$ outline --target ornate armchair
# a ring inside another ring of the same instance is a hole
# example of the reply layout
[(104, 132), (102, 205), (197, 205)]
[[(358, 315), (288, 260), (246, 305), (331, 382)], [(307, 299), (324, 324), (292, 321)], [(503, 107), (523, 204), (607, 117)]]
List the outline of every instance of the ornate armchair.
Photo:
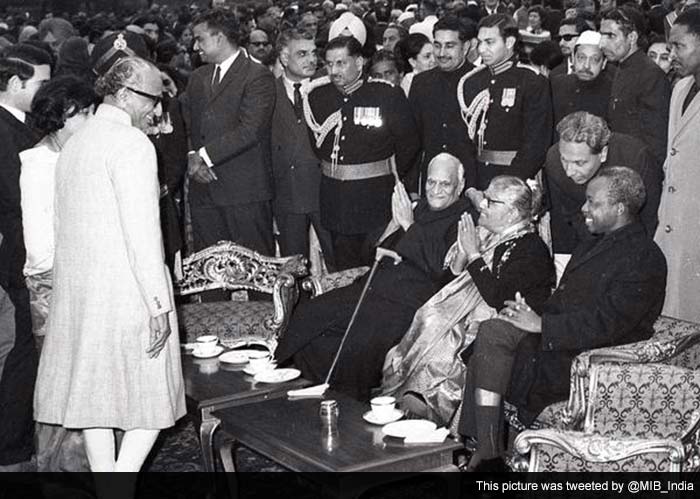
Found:
[(571, 371), (571, 395), (563, 414), (565, 423), (564, 427), (522, 431), (515, 440), (515, 449), (520, 455), (530, 454), (529, 460), (521, 459), (519, 465), (532, 471), (613, 471), (675, 471), (700, 469), (700, 325), (662, 317), (655, 324), (656, 334), (649, 340), (617, 347), (592, 350), (577, 357)]
[(296, 280), (307, 275), (307, 261), (300, 255), (282, 258), (268, 257), (229, 241), (222, 241), (190, 256), (182, 261), (183, 277), (177, 282), (176, 291), (179, 295), (184, 296), (215, 289), (236, 290), (249, 290), (271, 294), (272, 301), (246, 301), (236, 300), (206, 303), (189, 303), (178, 306), (179, 325), (185, 333), (187, 342), (193, 342), (198, 335), (211, 334), (218, 336), (222, 345), (232, 348), (243, 345), (257, 344), (265, 346), (272, 351), (276, 347), (279, 334), (286, 326), (298, 295)]

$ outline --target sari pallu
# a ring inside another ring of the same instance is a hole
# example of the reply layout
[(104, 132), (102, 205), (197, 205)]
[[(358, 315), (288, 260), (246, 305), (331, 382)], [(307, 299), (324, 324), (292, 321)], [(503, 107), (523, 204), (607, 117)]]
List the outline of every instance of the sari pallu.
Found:
[[(453, 280), (432, 297), (417, 311), (409, 329), (401, 341), (387, 353), (383, 367), (382, 394), (400, 397), (409, 392), (416, 393), (424, 399), (428, 410), (428, 418), (440, 424), (449, 425), (461, 402), (466, 373), (466, 367), (460, 356), (476, 337), (479, 322), (496, 316), (498, 312), (484, 301), (469, 272), (465, 269)], [(492, 268), (495, 249), (500, 245), (533, 230), (530, 224), (496, 236), (481, 237), (483, 248), (482, 257), (488, 266)], [(446, 262), (450, 263), (458, 247), (456, 242), (447, 253)]]

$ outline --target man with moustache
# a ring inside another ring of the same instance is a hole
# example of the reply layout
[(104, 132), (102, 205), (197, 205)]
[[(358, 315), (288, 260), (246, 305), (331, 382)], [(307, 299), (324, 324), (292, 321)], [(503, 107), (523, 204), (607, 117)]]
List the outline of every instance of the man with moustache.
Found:
[(278, 226), (280, 251), (282, 256), (301, 254), (309, 258), (309, 229), (312, 224), (319, 239), (325, 262), (329, 268), (333, 268), (332, 248), (329, 233), (321, 226), (319, 206), (319, 193), (321, 174), (321, 165), (312, 148), (303, 112), (302, 92), (306, 92), (311, 78), (316, 71), (317, 58), (314, 38), (311, 33), (297, 30), (285, 30), (278, 36), (277, 49), (284, 73), (276, 80), (276, 95), (271, 134), (272, 166), (274, 185), (273, 214)]
[(606, 12), (603, 16), (600, 29), (601, 37), (601, 49), (607, 60), (618, 65), (612, 86), (607, 115), (610, 127), (615, 132), (628, 134), (638, 138), (650, 147), (657, 161), (661, 165), (666, 157), (668, 112), (671, 89), (670, 84), (662, 70), (648, 58), (640, 46), (641, 38), (645, 32), (643, 15), (633, 6), (626, 5)]
[(473, 471), (507, 471), (504, 461), (502, 407), (504, 397), (518, 408), (520, 421), (528, 425), (547, 405), (568, 398), (570, 385), (569, 374), (573, 359), (583, 351), (644, 340), (653, 334), (653, 325), (663, 306), (666, 278), (666, 262), (663, 254), (639, 222), (638, 214), (645, 201), (644, 184), (638, 174), (629, 168), (615, 166), (602, 169), (586, 186), (585, 202), (581, 209), (587, 230), (594, 236), (578, 246), (557, 289), (544, 305), (542, 315), (536, 314), (524, 300), (517, 296), (499, 314), (498, 318), (482, 322), (473, 345), (465, 388), (463, 410), (460, 421), (460, 433), (477, 438), (477, 447), (467, 468)]
[(574, 73), (574, 65), (573, 56), (575, 45), (580, 34), (587, 29), (585, 21), (582, 18), (578, 17), (563, 19), (559, 27), (559, 32), (557, 37), (562, 54), (566, 58), (562, 63), (551, 70), (549, 77), (551, 81), (556, 77), (563, 76)]
[(194, 47), (207, 64), (199, 68), (192, 74), (184, 97), (183, 112), (188, 128), (191, 149), (188, 155), (188, 174), (191, 178), (189, 199), (191, 208), (195, 250), (200, 250), (222, 240), (229, 240), (266, 255), (272, 255), (274, 251), (271, 208), (272, 186), (269, 142), (270, 138), (270, 126), (275, 100), (274, 77), (266, 68), (251, 60), (239, 46), (240, 27), (233, 12), (212, 9), (194, 20)]
[(646, 201), (639, 214), (640, 221), (651, 238), (658, 224), (657, 213), (661, 192), (663, 173), (648, 147), (638, 139), (629, 135), (611, 132), (604, 118), (579, 110), (563, 118), (556, 127), (561, 140), (549, 149), (544, 167), (549, 195), (551, 236), (557, 277), (561, 277), (575, 248), (589, 236), (580, 210), (585, 201), (585, 190), (588, 183), (600, 170), (610, 166), (625, 165), (639, 174), (645, 186)]
[(700, 99), (697, 92), (700, 85), (700, 9), (689, 9), (680, 14), (671, 28), (669, 42), (673, 67), (682, 78), (675, 85), (671, 99), (668, 136), (669, 148), (664, 167), (664, 187), (659, 210), (659, 225), (655, 239), (669, 260), (669, 273), (663, 314), (694, 322), (700, 322), (700, 310), (697, 305), (697, 298), (700, 294), (700, 219), (698, 215), (700, 211), (700, 177), (696, 171), (700, 154)]
[(604, 71), (605, 65), (605, 59), (600, 48), (600, 34), (593, 31), (585, 31), (579, 37), (575, 45), (572, 57), (575, 72), (572, 74), (550, 79), (551, 85), (554, 121), (555, 124), (560, 122), (565, 116), (577, 111), (584, 111), (605, 118), (607, 113), (608, 102), (612, 85), (612, 79), (608, 73)]
[(461, 111), (469, 132), (469, 137), (476, 145), (477, 176), (476, 187), (480, 190), (485, 190), (493, 177), (500, 175), (514, 175), (524, 180), (535, 176), (544, 162), (547, 149), (551, 143), (552, 113), (548, 81), (529, 67), (518, 64), (516, 54), (519, 32), (513, 18), (505, 14), (493, 14), (480, 21), (478, 34), (479, 50), (484, 66), (474, 69), (463, 77), (457, 90)]
[(439, 20), (434, 27), (434, 52), (438, 66), (414, 76), (409, 95), (409, 100), (421, 139), (422, 151), (420, 162), (407, 183), (409, 191), (422, 192), (428, 163), (437, 153), (448, 152), (457, 157), (464, 166), (466, 186), (470, 187), (476, 185), (475, 146), (468, 136), (468, 130), (461, 118), (457, 96), (457, 84), (463, 76), (475, 68), (467, 59), (467, 54), (476, 37), (476, 26), (472, 21), (449, 16)]
[(340, 270), (370, 264), (362, 250), (369, 233), (384, 226), (391, 217), (391, 196), (396, 178), (404, 175), (413, 164), (420, 146), (410, 108), (403, 91), (386, 83), (366, 80), (362, 75), (364, 60), (361, 43), (351, 36), (336, 36), (326, 46), (325, 60), (330, 82), (320, 80), (313, 84), (304, 107), (305, 118), (311, 130), (313, 146), (322, 166), (320, 197), (321, 224), (330, 232), (336, 269)]

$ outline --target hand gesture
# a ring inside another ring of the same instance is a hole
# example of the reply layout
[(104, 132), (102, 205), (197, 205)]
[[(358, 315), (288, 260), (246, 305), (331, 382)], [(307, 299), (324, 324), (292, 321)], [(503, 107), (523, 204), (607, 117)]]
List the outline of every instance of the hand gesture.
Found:
[(198, 153), (190, 153), (188, 156), (188, 175), (196, 181), (200, 183), (209, 183), (218, 179), (212, 169), (208, 167)]
[(405, 188), (401, 182), (396, 182), (392, 197), (392, 216), (394, 221), (405, 231), (414, 223), (413, 209), (411, 200)]
[(515, 297), (515, 301), (505, 301), (506, 306), (499, 314), (499, 318), (504, 320), (525, 331), (532, 333), (542, 333), (542, 318), (534, 312), (527, 304), (521, 294), (517, 292)]
[(477, 231), (472, 219), (469, 213), (465, 212), (462, 215), (458, 224), (458, 237), (457, 239), (460, 252), (471, 260), (473, 257), (479, 255), (479, 243)]
[(162, 314), (151, 318), (149, 326), (150, 328), (150, 342), (146, 352), (150, 358), (157, 358), (164, 347), (171, 332), (170, 326), (166, 312)]

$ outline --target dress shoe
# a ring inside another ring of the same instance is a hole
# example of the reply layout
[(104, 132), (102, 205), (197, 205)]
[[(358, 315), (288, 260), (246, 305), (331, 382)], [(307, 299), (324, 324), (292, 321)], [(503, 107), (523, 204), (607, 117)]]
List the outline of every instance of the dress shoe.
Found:
[(473, 468), (469, 468), (466, 470), (470, 472), (485, 473), (506, 473), (511, 471), (504, 461), (500, 456), (495, 458), (487, 459), (479, 461)]

